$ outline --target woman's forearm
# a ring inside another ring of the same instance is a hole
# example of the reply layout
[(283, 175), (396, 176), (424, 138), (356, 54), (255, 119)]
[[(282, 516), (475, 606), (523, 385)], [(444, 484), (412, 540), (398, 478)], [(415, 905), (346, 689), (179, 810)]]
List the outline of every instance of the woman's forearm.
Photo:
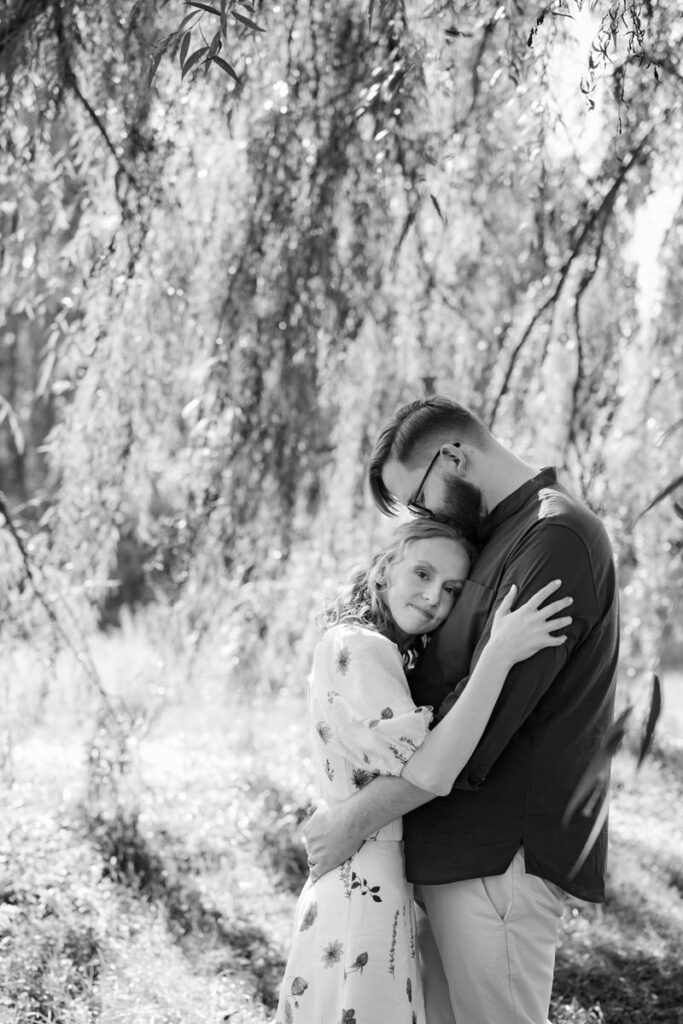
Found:
[(416, 786), (437, 795), (444, 795), (450, 792), (455, 780), (469, 760), (481, 737), (500, 693), (511, 666), (501, 655), (493, 644), (488, 644), (483, 650), (469, 681), (462, 694), (442, 721), (429, 733), (420, 747), (411, 757), (402, 773), (402, 777)]
[(310, 860), (315, 865), (314, 874), (316, 878), (335, 867), (355, 852), (366, 837), (396, 818), (440, 795), (449, 792), (456, 778), (469, 759), (481, 736), (509, 670), (509, 665), (493, 645), (488, 645), (483, 651), (468, 684), (460, 698), (442, 721), (429, 733), (421, 746), (409, 759), (401, 777), (379, 776), (360, 791), (330, 808), (326, 806), (315, 812), (304, 829)]

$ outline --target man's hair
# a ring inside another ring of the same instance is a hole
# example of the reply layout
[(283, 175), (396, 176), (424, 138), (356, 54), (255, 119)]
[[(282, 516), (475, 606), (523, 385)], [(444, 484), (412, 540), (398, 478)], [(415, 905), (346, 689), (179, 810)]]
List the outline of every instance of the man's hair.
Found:
[(382, 470), (390, 458), (407, 465), (423, 457), (445, 440), (454, 441), (464, 439), (482, 449), (488, 447), (490, 433), (481, 420), (470, 410), (454, 401), (442, 396), (432, 396), (401, 407), (378, 438), (371, 459), (369, 469), (369, 482), (374, 501), (383, 514), (395, 515), (399, 507), (399, 503), (386, 487), (382, 478)]

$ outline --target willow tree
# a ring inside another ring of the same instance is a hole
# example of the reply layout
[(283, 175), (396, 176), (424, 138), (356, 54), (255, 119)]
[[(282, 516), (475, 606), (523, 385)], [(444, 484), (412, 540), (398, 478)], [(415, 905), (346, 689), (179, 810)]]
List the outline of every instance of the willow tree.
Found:
[[(677, 11), (634, 4), (563, 4), (540, 12), (536, 4), (436, 3), (424, 13), (414, 4), (177, 2), (117, 1), (97, 8), (78, 0), (13, 0), (0, 17), (0, 51), (7, 80), (1, 98), (6, 133), (0, 191), (5, 225), (1, 277), (13, 352), (32, 368), (6, 397), (3, 443), (7, 458), (23, 432), (32, 453), (42, 441), (48, 464), (11, 496), (33, 497), (44, 487), (43, 517), (34, 544), (46, 564), (82, 588), (99, 616), (113, 576), (129, 583), (117, 600), (160, 598), (184, 615), (193, 635), (210, 634), (231, 603), (240, 602), (255, 658), (280, 620), (284, 645), (301, 632), (302, 601), (280, 613), (272, 604), (296, 573), (316, 579), (335, 559), (366, 545), (379, 528), (363, 486), (363, 466), (377, 429), (398, 403), (431, 390), (447, 391), (474, 405), (501, 436), (558, 464), (606, 519), (633, 590), (632, 620), (645, 618), (649, 640), (628, 652), (646, 665), (672, 606), (679, 563), (661, 556), (662, 543), (676, 551), (680, 529), (663, 502), (630, 534), (636, 515), (679, 473), (673, 428), (681, 392), (679, 339), (674, 331), (679, 190), (661, 186), (680, 166), (681, 85)], [(669, 205), (672, 228), (657, 259), (672, 272), (648, 282), (641, 253), (643, 212)], [(640, 441), (651, 456), (637, 465), (628, 455)]]

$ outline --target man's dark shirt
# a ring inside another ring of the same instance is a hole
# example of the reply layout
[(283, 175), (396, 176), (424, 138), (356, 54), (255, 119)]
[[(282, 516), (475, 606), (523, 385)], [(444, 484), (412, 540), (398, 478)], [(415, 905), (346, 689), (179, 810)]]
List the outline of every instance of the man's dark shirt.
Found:
[(598, 518), (557, 483), (555, 471), (547, 468), (495, 507), (481, 529), (483, 546), (453, 612), (431, 641), (409, 681), (414, 701), (439, 708), (437, 720), (452, 706), (488, 638), (495, 610), (513, 583), (519, 587), (516, 608), (546, 584), (559, 578), (563, 585), (553, 597), (573, 596), (573, 605), (564, 613), (574, 616), (564, 645), (546, 648), (512, 669), (481, 740), (449, 795), (426, 804), (404, 817), (407, 875), (412, 882), (436, 884), (503, 873), (523, 843), (527, 870), (586, 900), (603, 901), (607, 838), (606, 822), (581, 867), (575, 868), (595, 823), (602, 799), (585, 814), (577, 812), (566, 828), (562, 824), (563, 814), (577, 783), (612, 721), (618, 646), (618, 596), (613, 558), (607, 535)]

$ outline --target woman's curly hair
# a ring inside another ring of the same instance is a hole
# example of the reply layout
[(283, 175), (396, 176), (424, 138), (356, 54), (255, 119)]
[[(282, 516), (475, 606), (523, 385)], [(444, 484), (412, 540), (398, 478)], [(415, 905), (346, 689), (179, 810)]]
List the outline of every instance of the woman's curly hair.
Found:
[[(392, 564), (401, 561), (407, 546), (415, 541), (441, 537), (458, 542), (472, 559), (475, 552), (475, 547), (450, 524), (431, 519), (419, 518), (398, 527), (390, 543), (370, 560), (369, 565), (354, 569), (336, 596), (324, 609), (318, 620), (322, 628), (327, 629), (342, 623), (361, 625), (376, 630), (395, 642), (399, 641), (398, 634), (386, 600), (386, 590), (389, 570)], [(409, 668), (425, 647), (425, 637), (417, 636), (403, 656)]]

